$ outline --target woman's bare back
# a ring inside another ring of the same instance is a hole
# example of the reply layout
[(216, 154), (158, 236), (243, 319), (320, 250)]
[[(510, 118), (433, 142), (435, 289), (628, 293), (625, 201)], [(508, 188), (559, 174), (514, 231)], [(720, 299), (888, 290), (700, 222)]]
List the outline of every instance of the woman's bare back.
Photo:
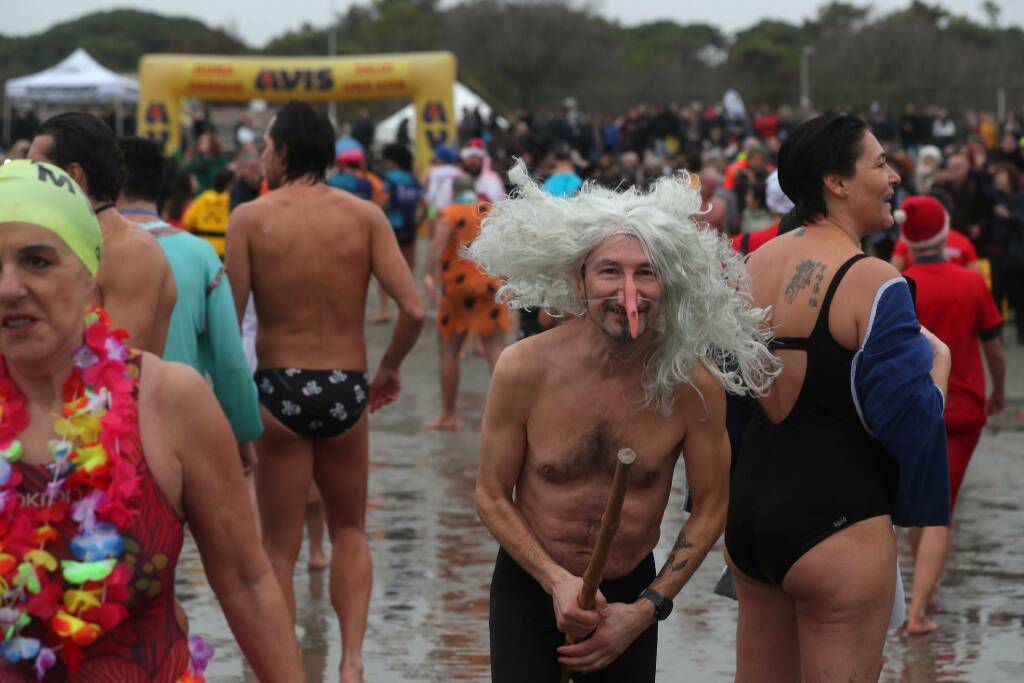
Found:
[[(770, 241), (750, 257), (748, 264), (755, 307), (772, 306), (771, 323), (774, 336), (805, 338), (811, 334), (820, 313), (827, 290), (842, 264), (861, 251), (847, 236), (826, 224), (800, 228)], [(894, 268), (877, 259), (866, 259), (851, 268), (837, 289), (829, 311), (828, 331), (840, 346), (853, 351), (860, 346), (876, 290), (881, 283), (897, 274)], [(806, 370), (806, 353), (801, 350), (776, 350), (785, 365), (768, 395), (759, 401), (772, 422), (780, 422), (788, 415), (799, 396)]]

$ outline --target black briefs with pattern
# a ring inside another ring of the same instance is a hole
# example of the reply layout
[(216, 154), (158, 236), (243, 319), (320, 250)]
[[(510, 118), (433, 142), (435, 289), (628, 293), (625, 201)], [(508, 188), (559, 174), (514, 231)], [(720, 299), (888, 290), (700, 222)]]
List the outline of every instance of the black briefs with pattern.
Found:
[(366, 373), (361, 371), (331, 370), (307, 370), (295, 368), (279, 369), (258, 369), (254, 375), (259, 391), (259, 400), (274, 418), (298, 435), (310, 438), (328, 438), (342, 434), (355, 425), (361, 416), (366, 405), (368, 389)]

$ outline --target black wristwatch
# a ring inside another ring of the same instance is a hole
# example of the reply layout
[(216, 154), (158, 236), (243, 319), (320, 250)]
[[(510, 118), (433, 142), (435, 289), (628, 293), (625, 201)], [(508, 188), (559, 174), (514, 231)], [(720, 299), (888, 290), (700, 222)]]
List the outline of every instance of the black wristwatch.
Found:
[(663, 621), (670, 615), (673, 609), (673, 601), (664, 597), (653, 589), (647, 588), (640, 595), (638, 599), (645, 599), (652, 603), (655, 609), (655, 616), (657, 621)]

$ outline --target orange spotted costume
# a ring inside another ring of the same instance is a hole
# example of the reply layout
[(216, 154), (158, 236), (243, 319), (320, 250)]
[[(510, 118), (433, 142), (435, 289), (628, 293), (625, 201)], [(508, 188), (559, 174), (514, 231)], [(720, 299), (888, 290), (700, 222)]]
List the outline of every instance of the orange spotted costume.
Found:
[(441, 210), (440, 215), (451, 227), (451, 234), (441, 258), (441, 286), (442, 296), (438, 319), (438, 327), (441, 338), (447, 341), (455, 335), (473, 332), (484, 338), (489, 337), (498, 331), (507, 332), (509, 328), (509, 315), (507, 307), (494, 301), (494, 297), (501, 283), (481, 272), (477, 265), (459, 256), (459, 249), (473, 241), (479, 235), (481, 222), (490, 205), (484, 204), (453, 204)]

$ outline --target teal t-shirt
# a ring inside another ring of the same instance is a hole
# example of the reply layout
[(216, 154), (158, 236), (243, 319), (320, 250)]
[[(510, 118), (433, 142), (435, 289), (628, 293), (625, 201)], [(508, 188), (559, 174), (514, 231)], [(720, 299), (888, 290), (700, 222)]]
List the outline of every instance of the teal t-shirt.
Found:
[(139, 224), (154, 234), (172, 269), (177, 291), (177, 300), (171, 316), (163, 359), (186, 364), (211, 380), (215, 394), (239, 442), (252, 441), (262, 433), (257, 390), (249, 369), (243, 349), (237, 316), (229, 283), (220, 260), (213, 248), (204, 240), (184, 231), (178, 230), (160, 220)]

